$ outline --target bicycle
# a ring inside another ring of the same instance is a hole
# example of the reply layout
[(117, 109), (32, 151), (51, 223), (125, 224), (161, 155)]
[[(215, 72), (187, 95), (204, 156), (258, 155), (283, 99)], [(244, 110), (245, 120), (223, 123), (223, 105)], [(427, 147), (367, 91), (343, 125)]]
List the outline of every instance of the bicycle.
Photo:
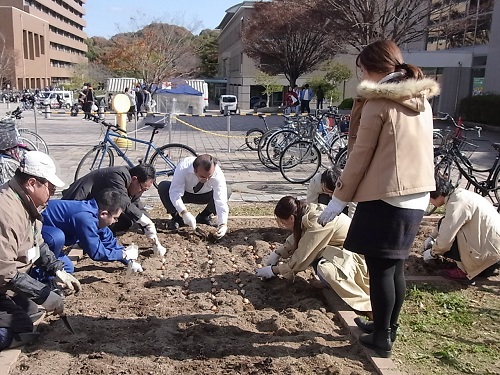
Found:
[[(43, 138), (35, 132), (29, 129), (20, 127), (19, 128), (17, 123), (16, 126), (18, 135), (18, 139), (20, 144), (24, 144), (28, 149), (36, 150), (49, 154), (49, 149), (47, 144)], [(19, 121), (23, 118), (22, 114), (23, 110), (18, 106), (15, 110), (11, 112), (7, 112), (7, 117), (11, 118), (15, 121)]]
[(252, 128), (247, 131), (245, 135), (245, 143), (248, 148), (253, 151), (257, 151), (260, 140), (260, 139), (265, 132), (269, 131), (269, 127), (267, 123), (265, 118), (266, 116), (261, 114), (257, 116), (262, 119), (264, 122), (265, 131), (264, 131), (260, 128)]
[(197, 153), (190, 147), (186, 145), (175, 143), (168, 144), (158, 147), (153, 142), (154, 136), (158, 134), (159, 130), (165, 127), (165, 123), (146, 123), (145, 125), (153, 127), (149, 141), (139, 139), (127, 136), (122, 129), (117, 126), (99, 118), (99, 116), (91, 115), (91, 120), (106, 127), (104, 139), (85, 154), (79, 163), (75, 175), (75, 180), (93, 170), (113, 166), (115, 158), (114, 152), (129, 166), (133, 168), (134, 164), (126, 154), (115, 142), (111, 137), (142, 144), (147, 145), (147, 148), (143, 157), (137, 161), (140, 163), (145, 162), (149, 157), (151, 150), (155, 150), (148, 162), (155, 167), (156, 173), (156, 178), (154, 183), (156, 187), (162, 180), (167, 180), (173, 176), (176, 166), (181, 159), (191, 156), (197, 156)]
[[(492, 146), (497, 153), (494, 161), (490, 168), (484, 169), (479, 168), (473, 165), (469, 158), (465, 153), (469, 147), (475, 148), (478, 147), (468, 142), (463, 132), (468, 131), (477, 131), (479, 138), (482, 128), (478, 126), (467, 128), (458, 123), (447, 113), (438, 112), (444, 116), (438, 120), (451, 120), (456, 130), (451, 133), (444, 145), (435, 151), (434, 157), (435, 163), (435, 174), (438, 176), (447, 180), (455, 187), (459, 186), (462, 176), (467, 182), (464, 188), (468, 189), (473, 186), (475, 192), (490, 199), (495, 206), (499, 207), (500, 195), (499, 189), (500, 169), (500, 143), (493, 143)], [(486, 179), (479, 179), (477, 173), (487, 173)]]
[[(315, 120), (318, 122), (312, 121), (309, 126), (310, 132), (309, 136), (293, 141), (284, 148), (280, 155), (279, 164), (280, 171), (283, 177), (288, 181), (292, 183), (303, 183), (309, 181), (318, 171), (322, 163), (322, 154), (326, 154), (330, 162), (334, 165), (338, 154), (347, 144), (347, 133), (340, 128), (346, 120), (343, 116), (338, 116), (336, 112), (329, 109), (329, 111), (323, 114), (321, 118)], [(330, 117), (335, 119), (335, 125), (328, 133), (325, 128), (323, 118)]]

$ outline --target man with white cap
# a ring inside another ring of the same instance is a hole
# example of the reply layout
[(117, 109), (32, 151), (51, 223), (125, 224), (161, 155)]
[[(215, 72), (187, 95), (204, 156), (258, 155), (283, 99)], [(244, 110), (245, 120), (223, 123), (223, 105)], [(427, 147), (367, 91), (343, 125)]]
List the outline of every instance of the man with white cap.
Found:
[(63, 270), (63, 264), (57, 260), (43, 240), (41, 234), (42, 225), (40, 211), (48, 202), (50, 196), (54, 194), (56, 187), (63, 187), (65, 183), (57, 177), (55, 164), (49, 156), (39, 151), (29, 151), (24, 156), (13, 178), (0, 187), (0, 350), (32, 341), (39, 334), (33, 332), (32, 318), (38, 311), (38, 305), (42, 306), (45, 310), (59, 315), (63, 313), (64, 305), (62, 297), (48, 286), (32, 278), (29, 273), (33, 266), (39, 267), (54, 277), (54, 282), (77, 293), (80, 289), (80, 284), (77, 279)]

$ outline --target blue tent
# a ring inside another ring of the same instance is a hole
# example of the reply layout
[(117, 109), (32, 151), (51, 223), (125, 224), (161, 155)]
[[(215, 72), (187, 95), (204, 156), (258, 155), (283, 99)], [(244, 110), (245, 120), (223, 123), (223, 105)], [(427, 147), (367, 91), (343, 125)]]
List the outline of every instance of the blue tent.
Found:
[[(182, 84), (171, 88), (172, 89), (161, 89), (157, 91), (156, 90), (156, 94), (176, 94), (187, 95), (202, 96), (203, 94), (199, 91), (196, 90), (190, 86), (186, 84)], [(152, 87), (152, 90), (154, 90), (154, 87)]]

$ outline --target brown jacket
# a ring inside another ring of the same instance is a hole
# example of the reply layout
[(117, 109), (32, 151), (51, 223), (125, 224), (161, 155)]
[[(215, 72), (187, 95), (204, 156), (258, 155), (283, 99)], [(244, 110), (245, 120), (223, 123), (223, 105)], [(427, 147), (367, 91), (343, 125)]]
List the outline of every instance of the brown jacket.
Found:
[(356, 98), (352, 113), (349, 131), (349, 156), (343, 172), (337, 183), (334, 196), (345, 202), (362, 202), (431, 191), (435, 190), (432, 139), (432, 110), (427, 99), (439, 94), (439, 86), (433, 79), (423, 79), (381, 84), (364, 80), (357, 89), (362, 98)]
[(41, 236), (41, 217), (32, 202), (23, 191), (21, 187), (14, 178), (0, 187), (0, 293), (4, 293), (9, 287), (6, 285), (15, 277), (18, 272), (25, 273), (29, 271), (33, 264), (36, 258), (30, 259), (28, 250), (40, 245), (44, 242)]

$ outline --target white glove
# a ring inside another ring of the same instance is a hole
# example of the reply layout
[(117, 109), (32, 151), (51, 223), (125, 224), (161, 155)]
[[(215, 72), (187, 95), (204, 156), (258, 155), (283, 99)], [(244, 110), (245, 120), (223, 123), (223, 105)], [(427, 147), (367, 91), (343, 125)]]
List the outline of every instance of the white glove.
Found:
[(197, 225), (196, 224), (196, 220), (194, 216), (188, 211), (186, 211), (182, 216), (182, 218), (185, 224), (191, 227), (193, 230), (196, 229)]
[(332, 221), (335, 217), (341, 213), (346, 206), (347, 202), (342, 201), (332, 195), (332, 199), (324, 210), (320, 215), (317, 220), (319, 224), (325, 226), (328, 222)]
[(143, 272), (143, 269), (141, 265), (137, 262), (133, 260), (131, 261), (130, 261), (128, 265), (127, 272), (128, 274), (133, 273), (138, 273)]
[(220, 224), (217, 229), (217, 230), (214, 235), (215, 237), (215, 238), (219, 239), (223, 237), (227, 232), (228, 228), (226, 224)]
[(425, 262), (428, 262), (435, 259), (435, 258), (432, 253), (432, 249), (426, 249), (423, 254), (423, 258)]
[(423, 245), (423, 249), (424, 251), (430, 249), (431, 249), (435, 242), (435, 239), (431, 236), (430, 236), (424, 241)]
[(64, 303), (62, 297), (58, 294), (54, 292), (51, 291), (48, 296), (47, 299), (40, 305), (48, 312), (53, 312), (58, 315), (62, 314), (64, 310)]
[(281, 257), (280, 256), (276, 251), (274, 251), (270, 253), (266, 261), (265, 260), (265, 265), (268, 266), (276, 265)]
[(155, 255), (157, 255), (161, 257), (165, 256), (167, 249), (158, 242), (155, 243), (157, 244), (153, 245), (153, 251)]
[(256, 276), (266, 279), (271, 278), (276, 276), (272, 270), (272, 266), (267, 266), (255, 270), (256, 274)]
[(127, 260), (137, 260), (139, 254), (138, 251), (138, 246), (134, 244), (132, 244), (125, 248), (123, 252), (124, 254), (124, 258)]
[(143, 214), (139, 220), (138, 221), (139, 224), (144, 227), (144, 232), (147, 237), (151, 239), (153, 239), (158, 236), (157, 235), (156, 227), (155, 226), (151, 219), (144, 214)]
[(65, 285), (65, 287), (76, 293), (78, 293), (81, 289), (81, 285), (79, 281), (72, 275), (63, 270), (57, 270), (56, 273), (54, 280), (57, 283), (61, 283)]

